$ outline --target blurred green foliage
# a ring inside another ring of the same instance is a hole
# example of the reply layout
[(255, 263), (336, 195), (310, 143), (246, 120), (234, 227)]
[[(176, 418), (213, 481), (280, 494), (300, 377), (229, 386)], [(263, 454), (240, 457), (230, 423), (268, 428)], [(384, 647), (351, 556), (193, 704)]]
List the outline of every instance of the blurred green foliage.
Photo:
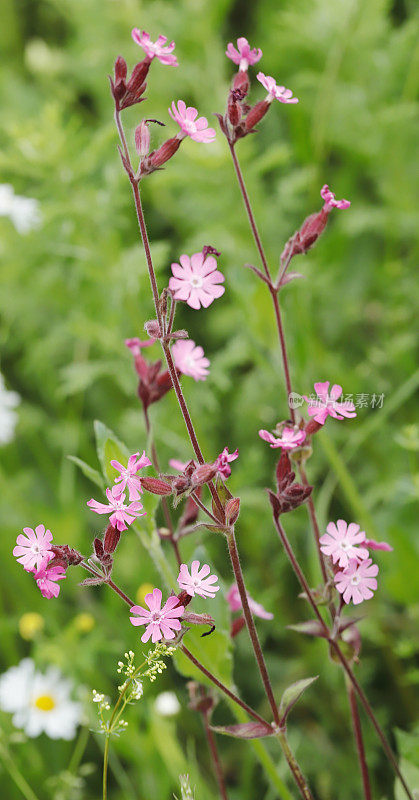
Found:
[[(22, 395), (16, 440), (0, 450), (2, 668), (31, 653), (41, 665), (53, 660), (82, 687), (115, 693), (115, 663), (127, 647), (138, 648), (138, 632), (130, 626), (116, 598), (103, 589), (78, 589), (78, 574), (69, 574), (58, 601), (45, 601), (10, 553), (21, 526), (45, 522), (57, 540), (87, 551), (102, 522), (85, 507), (87, 499), (100, 493), (67, 457), (74, 454), (96, 468), (93, 420), (102, 419), (134, 452), (147, 444), (131, 359), (122, 341), (141, 332), (154, 311), (129, 188), (119, 160), (107, 76), (119, 52), (133, 65), (141, 56), (129, 33), (134, 25), (175, 39), (179, 69), (152, 64), (145, 104), (125, 112), (130, 141), (142, 115), (159, 119), (175, 130), (166, 110), (172, 99), (183, 98), (208, 116), (223, 110), (233, 66), (224, 56), (226, 43), (242, 34), (265, 51), (261, 68), (292, 89), (300, 104), (273, 107), (257, 134), (240, 143), (237, 150), (273, 270), (283, 245), (307, 214), (320, 207), (319, 188), (325, 182), (353, 203), (349, 212), (335, 214), (317, 247), (296, 264), (306, 277), (285, 289), (282, 301), (295, 391), (310, 393), (314, 380), (333, 380), (352, 393), (385, 394), (383, 408), (362, 408), (355, 422), (330, 425), (318, 438), (308, 470), (322, 524), (339, 516), (361, 522), (371, 537), (389, 539), (395, 553), (381, 555), (379, 591), (365, 609), (361, 627), (364, 643), (359, 675), (385, 729), (401, 728), (396, 745), (415, 781), (414, 697), (417, 684), (417, 540), (414, 528), (419, 482), (413, 397), (419, 381), (415, 363), (415, 238), (419, 223), (415, 184), (419, 59), (417, 14), (410, 0), (236, 0), (20, 0), (3, 0), (0, 159), (1, 182), (40, 202), (43, 225), (27, 235), (18, 235), (8, 218), (0, 218), (1, 288), (1, 370), (9, 387)], [(237, 535), (250, 592), (275, 614), (275, 621), (258, 623), (276, 693), (295, 680), (319, 673), (320, 678), (299, 703), (290, 721), (290, 740), (318, 798), (346, 800), (361, 797), (342, 676), (327, 659), (324, 643), (308, 640), (285, 628), (307, 616), (298, 588), (274, 534), (263, 487), (271, 484), (275, 456), (257, 437), (259, 427), (271, 428), (285, 413), (285, 394), (269, 295), (243, 263), (258, 263), (225, 143), (220, 134), (210, 147), (187, 140), (169, 166), (144, 182), (144, 201), (160, 287), (168, 280), (170, 261), (210, 243), (220, 250), (227, 293), (207, 311), (179, 310), (179, 321), (212, 360), (208, 382), (183, 381), (204, 453), (213, 459), (224, 445), (241, 450), (228, 486), (243, 499)], [(111, 800), (161, 799), (179, 793), (177, 775), (190, 772), (198, 800), (217, 796), (200, 720), (188, 709), (185, 682), (172, 667), (131, 713), (128, 733), (111, 744)], [(99, 797), (102, 740), (91, 734), (69, 762), (75, 745), (45, 739), (21, 742), (12, 735), (8, 751), (40, 799), (73, 800)], [(246, 744), (223, 738), (219, 742), (231, 800), (274, 799), (277, 795)], [(191, 456), (174, 396), (169, 395), (150, 412), (161, 462)], [(144, 540), (129, 532), (121, 544), (115, 573), (130, 595), (144, 582), (162, 583)], [(268, 714), (244, 632), (235, 642), (234, 676), (245, 699)], [(313, 581), (319, 577), (305, 507), (286, 518), (287, 530)], [(185, 557), (206, 552), (227, 586), (232, 579), (222, 538), (206, 533), (185, 542)], [(377, 796), (392, 798), (395, 781), (366, 722), (365, 737)], [(174, 685), (184, 708), (175, 722), (155, 716), (151, 695)], [(18, 620), (25, 611), (41, 612), (46, 626), (33, 643), (18, 634)], [(78, 613), (88, 611), (96, 621), (92, 631), (83, 633), (77, 626)], [(7, 800), (22, 796), (7, 772), (1, 778)], [(214, 717), (219, 724), (234, 718), (222, 702)], [(1, 714), (2, 729), (12, 732), (9, 715)], [(264, 96), (254, 80), (252, 101)], [(267, 748), (276, 762), (279, 756), (269, 740)], [(278, 775), (290, 780), (281, 760)], [(156, 127), (154, 145), (165, 135)]]

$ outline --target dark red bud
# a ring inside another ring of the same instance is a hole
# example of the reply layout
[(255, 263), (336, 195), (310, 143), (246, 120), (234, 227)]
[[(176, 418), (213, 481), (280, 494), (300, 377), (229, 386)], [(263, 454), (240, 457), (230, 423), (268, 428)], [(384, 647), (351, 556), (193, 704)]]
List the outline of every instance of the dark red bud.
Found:
[(247, 94), (250, 87), (250, 83), (247, 71), (240, 70), (236, 74), (234, 78), (233, 85), (233, 90), (239, 90), (242, 94), (244, 99)]
[(120, 539), (121, 533), (111, 524), (109, 524), (105, 532), (103, 543), (104, 553), (108, 555), (115, 551)]
[(104, 554), (103, 542), (99, 538), (95, 538), (93, 543), (95, 556), (96, 556), (100, 561)]
[(141, 480), (141, 484), (144, 489), (149, 492), (158, 495), (168, 495), (172, 494), (172, 488), (170, 484), (160, 479), (152, 477), (142, 477)]
[(115, 62), (114, 68), (115, 76), (115, 84), (122, 80), (123, 82), (127, 75), (127, 64), (125, 60), (122, 56), (118, 56)]
[(233, 638), (238, 635), (245, 625), (245, 620), (244, 616), (240, 616), (240, 617), (234, 619), (231, 624), (230, 634), (231, 638)]
[(214, 464), (202, 464), (197, 467), (194, 471), (191, 476), (191, 482), (194, 487), (202, 485), (207, 483), (213, 479), (217, 475), (218, 467)]
[(150, 165), (154, 170), (167, 162), (177, 151), (180, 145), (182, 140), (176, 137), (173, 137), (162, 144), (160, 148), (152, 153), (149, 159)]
[(269, 109), (270, 103), (266, 99), (259, 102), (252, 108), (250, 110), (246, 118), (245, 125), (246, 131), (248, 132), (252, 130), (256, 124), (258, 124), (265, 115)]
[(240, 102), (236, 99), (234, 91), (229, 93), (227, 108), (227, 116), (229, 121), (233, 127), (236, 127), (239, 123), (242, 117), (242, 110)]
[(328, 213), (323, 208), (318, 212), (313, 214), (306, 218), (299, 232), (299, 239), (298, 246), (300, 249), (296, 252), (307, 252), (313, 245), (322, 233), (328, 221)]
[(214, 248), (213, 246), (207, 245), (202, 248), (202, 253), (204, 257), (204, 259), (209, 255), (213, 255), (217, 258), (220, 257), (221, 253)]

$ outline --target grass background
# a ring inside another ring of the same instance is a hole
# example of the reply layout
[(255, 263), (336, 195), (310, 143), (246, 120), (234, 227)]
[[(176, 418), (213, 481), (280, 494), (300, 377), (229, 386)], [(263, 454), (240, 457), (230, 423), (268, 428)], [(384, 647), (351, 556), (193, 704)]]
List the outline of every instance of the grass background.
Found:
[[(138, 637), (116, 599), (103, 589), (79, 589), (77, 572), (68, 576), (58, 601), (45, 601), (10, 553), (21, 526), (44, 522), (57, 539), (87, 552), (102, 521), (85, 508), (93, 487), (66, 457), (72, 453), (97, 467), (92, 420), (100, 419), (134, 450), (145, 446), (145, 432), (136, 395), (136, 378), (123, 339), (142, 334), (143, 322), (152, 316), (151, 298), (128, 185), (119, 162), (107, 77), (119, 52), (133, 65), (142, 56), (129, 35), (133, 25), (175, 39), (179, 69), (152, 64), (146, 103), (125, 112), (130, 142), (141, 115), (162, 119), (174, 131), (166, 110), (172, 99), (183, 98), (208, 116), (223, 110), (233, 66), (224, 56), (226, 43), (242, 34), (265, 52), (260, 68), (294, 90), (299, 105), (273, 107), (257, 134), (238, 144), (238, 151), (271, 265), (277, 264), (283, 243), (319, 204), (319, 187), (325, 182), (353, 203), (349, 212), (335, 213), (320, 244), (295, 266), (306, 276), (283, 291), (284, 315), (295, 391), (310, 393), (314, 380), (333, 380), (352, 393), (385, 394), (383, 409), (361, 408), (356, 421), (342, 425), (332, 422), (320, 436), (308, 467), (322, 524), (341, 516), (361, 522), (370, 537), (390, 540), (395, 553), (379, 556), (380, 580), (376, 598), (363, 609), (363, 650), (359, 676), (395, 746), (398, 728), (397, 746), (413, 782), (415, 698), (417, 683), (417, 565), (418, 427), (414, 422), (414, 393), (419, 379), (415, 357), (415, 237), (419, 224), (415, 188), (418, 70), (417, 13), (409, 0), (258, 0), (252, 3), (227, 0), (149, 0), (3, 0), (0, 159), (1, 181), (12, 183), (17, 193), (39, 199), (44, 223), (38, 230), (20, 237), (8, 219), (0, 218), (1, 284), (1, 369), (8, 386), (22, 395), (16, 439), (0, 452), (1, 652), (3, 669), (31, 654), (41, 666), (53, 660), (82, 687), (115, 692), (115, 662), (128, 647), (138, 650)], [(183, 380), (204, 453), (214, 458), (224, 445), (241, 450), (228, 486), (243, 499), (237, 536), (251, 593), (276, 615), (274, 623), (258, 623), (276, 693), (298, 678), (321, 674), (290, 720), (290, 740), (318, 798), (346, 800), (361, 797), (341, 672), (327, 660), (324, 643), (305, 639), (285, 628), (307, 615), (284, 555), (274, 535), (263, 488), (272, 481), (275, 456), (257, 437), (258, 427), (270, 428), (285, 415), (285, 395), (269, 296), (243, 263), (257, 260), (225, 143), (219, 133), (212, 147), (187, 141), (166, 169), (144, 182), (144, 200), (160, 286), (168, 280), (170, 262), (211, 242), (223, 253), (219, 263), (226, 276), (226, 294), (207, 311), (179, 310), (179, 321), (211, 358), (211, 377), (203, 384)], [(129, 731), (114, 743), (110, 791), (111, 800), (171, 798), (181, 771), (191, 771), (197, 800), (217, 797), (200, 721), (187, 707), (185, 680), (171, 667), (129, 714)], [(46, 740), (23, 741), (13, 734), (8, 715), (1, 714), (1, 748), (25, 775), (39, 798), (73, 800), (100, 796), (101, 739), (83, 732), (71, 765), (74, 744)], [(245, 742), (219, 741), (231, 799), (242, 800), (278, 797)], [(161, 462), (191, 456), (174, 396), (168, 395), (151, 413)], [(145, 582), (162, 583), (148, 552), (131, 532), (123, 539), (115, 573), (130, 595)], [(267, 713), (245, 634), (234, 643), (234, 676), (245, 698)], [(319, 579), (304, 507), (286, 518), (288, 532), (313, 581)], [(230, 572), (222, 539), (206, 533), (185, 545), (185, 557), (206, 553), (227, 586)], [(365, 734), (376, 797), (393, 798), (393, 777), (367, 724)], [(176, 720), (162, 719), (153, 712), (153, 694), (174, 686), (183, 708)], [(43, 633), (29, 643), (18, 633), (19, 618), (25, 611), (39, 611), (45, 622)], [(22, 797), (7, 771), (1, 777), (7, 800)], [(79, 613), (92, 614), (94, 629), (82, 632)], [(222, 703), (214, 716), (219, 723), (232, 717)], [(262, 98), (262, 88), (254, 81), (251, 100)], [(269, 741), (267, 748), (276, 762), (278, 753)], [(289, 780), (281, 760), (278, 773)], [(154, 145), (163, 139), (156, 128)]]

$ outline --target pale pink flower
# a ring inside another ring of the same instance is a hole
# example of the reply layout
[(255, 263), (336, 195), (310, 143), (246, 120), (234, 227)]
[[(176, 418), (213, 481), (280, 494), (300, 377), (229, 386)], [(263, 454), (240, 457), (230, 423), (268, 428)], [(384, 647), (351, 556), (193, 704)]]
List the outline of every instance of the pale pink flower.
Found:
[(148, 58), (152, 60), (156, 57), (164, 65), (178, 66), (177, 58), (172, 53), (175, 47), (175, 42), (173, 41), (167, 44), (167, 37), (160, 35), (156, 41), (152, 42), (148, 33), (144, 31), (140, 31), (137, 27), (132, 30), (132, 38), (145, 52)]
[(373, 597), (373, 593), (377, 588), (377, 582), (376, 577), (379, 571), (378, 565), (372, 563), (372, 559), (367, 559), (359, 563), (353, 558), (345, 570), (339, 572), (333, 577), (338, 590), (343, 596), (344, 603), (348, 603), (352, 600), (355, 606), (365, 600)]
[[(369, 554), (366, 548), (366, 539), (365, 532), (360, 530), (360, 525), (353, 523), (348, 524), (345, 520), (339, 519), (336, 524), (332, 521), (326, 526), (327, 533), (320, 538), (321, 549), (324, 554), (332, 558), (333, 563), (337, 563), (341, 567), (347, 567), (350, 560), (355, 559), (360, 561), (368, 558)], [(362, 543), (365, 547), (359, 547)]]
[[(226, 595), (226, 599), (233, 613), (242, 609), (242, 605), (240, 595), (237, 584), (233, 584)], [(250, 595), (247, 592), (247, 599), (251, 613), (261, 618), (270, 620), (273, 619), (273, 614), (265, 610), (261, 604), (252, 599)]]
[(40, 568), (34, 572), (34, 577), (43, 597), (50, 599), (53, 597), (58, 597), (60, 591), (60, 587), (56, 582), (66, 578), (64, 567), (57, 565), (50, 567), (47, 566), (47, 562), (45, 559)]
[(204, 256), (202, 251), (189, 256), (182, 254), (179, 259), (180, 263), (172, 263), (171, 267), (173, 275), (169, 281), (169, 287), (174, 293), (174, 299), (186, 301), (189, 306), (197, 310), (202, 306), (206, 308), (212, 303), (215, 298), (220, 298), (226, 289), (218, 284), (225, 281), (223, 274), (217, 268), (217, 262), (213, 255)]
[(259, 436), (265, 441), (269, 443), (271, 448), (281, 448), (284, 450), (291, 450), (301, 445), (306, 437), (305, 431), (299, 430), (295, 430), (294, 428), (284, 427), (280, 436), (281, 437), (276, 437), (268, 431), (263, 429), (259, 430)]
[(53, 556), (50, 546), (53, 538), (52, 534), (49, 530), (45, 530), (45, 525), (41, 524), (34, 529), (27, 527), (23, 528), (23, 532), (27, 535), (19, 534), (16, 541), (16, 545), (13, 550), (13, 554), (28, 572), (34, 569), (39, 569), (44, 562), (50, 560)]
[(106, 494), (109, 504), (107, 505), (99, 502), (92, 498), (86, 504), (98, 514), (108, 514), (111, 524), (120, 531), (126, 530), (128, 525), (132, 523), (136, 517), (143, 516), (147, 513), (142, 511), (143, 507), (140, 502), (133, 502), (125, 506), (125, 493), (115, 493), (115, 489), (119, 492), (119, 487), (114, 487), (112, 491), (107, 487)]
[(275, 97), (280, 103), (291, 104), (295, 104), (299, 102), (298, 98), (292, 96), (293, 92), (289, 89), (287, 89), (283, 86), (277, 86), (275, 79), (271, 76), (266, 76), (264, 73), (260, 72), (256, 76), (258, 80), (264, 87), (268, 93), (266, 100), (271, 103)]
[(153, 345), (157, 339), (152, 338), (145, 340), (141, 340), (137, 337), (133, 337), (125, 340), (125, 344), (127, 348), (129, 348), (132, 353), (134, 357), (141, 355), (141, 349)]
[(326, 183), (322, 188), (320, 193), (322, 198), (325, 201), (323, 209), (328, 213), (332, 208), (336, 208), (342, 210), (349, 208), (351, 204), (350, 201), (344, 199), (337, 201), (334, 193), (332, 192)]
[(205, 380), (209, 373), (208, 368), (211, 362), (204, 355), (202, 346), (196, 346), (194, 341), (189, 339), (185, 340), (178, 339), (175, 343), (172, 349), (173, 356), (176, 368), (183, 374), (193, 377), (196, 381), (201, 380)]
[(231, 469), (229, 463), (237, 459), (238, 457), (238, 448), (233, 453), (229, 454), (228, 448), (226, 446), (220, 455), (216, 458), (215, 464), (218, 470), (218, 475), (225, 481), (231, 474)]
[(356, 417), (355, 406), (352, 401), (338, 402), (338, 398), (342, 395), (342, 387), (339, 385), (333, 385), (329, 395), (329, 389), (330, 382), (318, 382), (313, 385), (318, 399), (313, 400), (304, 395), (303, 397), (308, 403), (308, 415), (314, 418), (315, 421), (323, 425), (328, 415), (340, 420), (346, 417), (351, 418)]
[(207, 597), (214, 598), (216, 593), (220, 587), (214, 585), (218, 580), (217, 575), (210, 575), (210, 569), (209, 565), (205, 564), (200, 568), (200, 561), (194, 560), (191, 565), (190, 574), (186, 564), (181, 564), (179, 575), (177, 581), (181, 589), (186, 591), (192, 598), (196, 594), (202, 597)]
[(169, 461), (169, 465), (171, 468), (176, 470), (180, 472), (183, 472), (188, 464), (190, 463), (190, 461), (184, 462), (183, 462), (178, 459), (170, 459)]
[(231, 42), (227, 46), (226, 55), (237, 65), (239, 65), (239, 69), (243, 71), (247, 71), (249, 65), (252, 65), (259, 61), (262, 56), (262, 50), (258, 48), (251, 49), (247, 39), (243, 37), (237, 38), (237, 50)]
[(192, 107), (186, 107), (184, 100), (179, 100), (176, 107), (174, 100), (170, 109), (169, 107), (169, 113), (173, 120), (177, 122), (181, 128), (181, 132), (177, 137), (182, 139), (188, 136), (196, 142), (209, 143), (215, 139), (216, 135), (216, 131), (208, 126), (208, 120), (204, 117), (198, 117), (198, 112), (196, 108)]
[(178, 598), (170, 595), (162, 609), (161, 607), (162, 595), (161, 589), (155, 588), (152, 593), (146, 594), (144, 599), (149, 610), (137, 605), (132, 606), (130, 611), (137, 616), (130, 617), (130, 621), (134, 626), (147, 625), (147, 628), (141, 637), (141, 641), (147, 642), (151, 636), (152, 644), (164, 638), (169, 640), (175, 638), (175, 631), (181, 630), (181, 624), (179, 619), (182, 615), (184, 611), (184, 606), (178, 604)]
[(379, 542), (375, 540), (371, 539), (366, 539), (364, 543), (366, 547), (373, 550), (380, 551), (385, 551), (389, 552), (393, 551), (393, 547), (388, 543), (384, 541), (383, 542)]
[[(138, 452), (130, 456), (126, 467), (116, 460), (111, 460), (110, 464), (119, 471), (119, 475), (114, 481), (118, 486), (120, 494), (128, 487), (130, 501), (135, 501), (139, 500), (143, 490), (141, 484), (141, 479), (136, 474), (140, 469), (152, 465), (150, 460), (145, 454), (144, 450), (141, 456)], [(117, 489), (114, 486), (114, 491)]]

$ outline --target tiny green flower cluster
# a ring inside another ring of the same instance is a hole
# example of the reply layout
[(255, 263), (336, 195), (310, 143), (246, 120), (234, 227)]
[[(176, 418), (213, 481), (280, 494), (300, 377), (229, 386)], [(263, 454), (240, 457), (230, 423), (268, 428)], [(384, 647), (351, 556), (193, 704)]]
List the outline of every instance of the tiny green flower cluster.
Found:
[(168, 657), (174, 654), (176, 648), (169, 646), (168, 648), (165, 644), (158, 642), (153, 650), (149, 650), (145, 658), (149, 668), (142, 673), (142, 677), (148, 677), (151, 683), (156, 680), (158, 674), (161, 674), (167, 666), (161, 657)]

